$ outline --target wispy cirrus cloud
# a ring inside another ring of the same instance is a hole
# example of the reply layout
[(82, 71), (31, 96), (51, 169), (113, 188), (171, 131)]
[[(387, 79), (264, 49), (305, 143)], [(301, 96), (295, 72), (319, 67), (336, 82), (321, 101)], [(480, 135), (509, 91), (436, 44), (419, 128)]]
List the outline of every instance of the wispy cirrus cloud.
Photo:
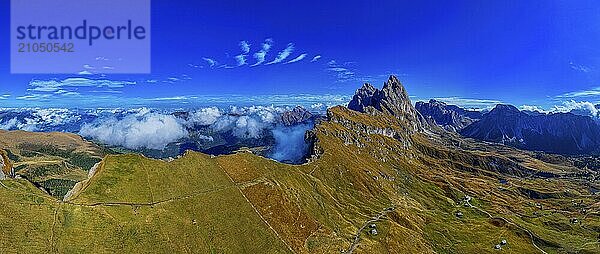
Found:
[[(192, 78), (185, 74), (181, 74), (181, 75), (167, 77), (166, 79), (162, 80), (162, 83), (174, 84), (178, 82), (185, 81), (193, 79)], [(153, 82), (148, 82), (151, 83)]]
[[(278, 52), (277, 56), (270, 61), (267, 60), (269, 53), (273, 47), (274, 43), (272, 39), (269, 38), (260, 44), (259, 50), (252, 54), (251, 43), (245, 40), (239, 42), (241, 53), (237, 55), (233, 55), (225, 54), (228, 60), (223, 60), (221, 64), (213, 58), (204, 57), (203, 59), (209, 64), (209, 67), (213, 67), (216, 69), (232, 69), (244, 66), (249, 65), (248, 56), (251, 56), (257, 61), (250, 65), (250, 67), (255, 67), (261, 65), (287, 64), (299, 62), (308, 57), (309, 53), (303, 53), (290, 60), (289, 59), (295, 49), (295, 44), (290, 42), (285, 48)], [(321, 58), (321, 54), (312, 58), (311, 62), (315, 62)], [(203, 68), (200, 66), (189, 64), (188, 66), (196, 68)], [(231, 64), (231, 60), (235, 61), (235, 64)]]
[(16, 99), (19, 100), (34, 101), (41, 100), (45, 100), (50, 98), (53, 96), (50, 94), (29, 94), (31, 95), (26, 95), (17, 97)]
[(256, 63), (252, 65), (252, 67), (257, 66), (265, 62), (265, 59), (267, 54), (270, 50), (272, 46), (273, 42), (273, 40), (269, 38), (270, 39), (266, 39), (261, 45), (262, 46), (261, 50), (257, 52), (254, 55), (255, 60), (256, 58)]
[(302, 54), (295, 58), (285, 63), (288, 64), (298, 62), (304, 59), (309, 54), (303, 53), (305, 54)]
[(1, 95), (0, 96), (0, 100), (4, 100), (9, 98), (12, 96), (9, 94), (3, 94)]
[(202, 59), (208, 63), (209, 65), (209, 67), (213, 67), (217, 64), (217, 60), (216, 62), (215, 60), (211, 58), (203, 57)]
[(165, 97), (149, 98), (145, 100), (154, 101), (177, 101), (190, 100), (194, 100), (198, 99), (198, 96), (174, 96), (170, 97)]
[(247, 55), (250, 51), (250, 44), (246, 41), (242, 41), (239, 43), (240, 49), (241, 47), (242, 54), (238, 55), (234, 57), (237, 63), (237, 66), (242, 66), (247, 64)]
[[(116, 69), (114, 66), (108, 65), (107, 61), (111, 61), (109, 59), (102, 57), (96, 57), (95, 60), (97, 61), (93, 64), (95, 65), (87, 64), (82, 65), (83, 69), (77, 74), (81, 75), (94, 75), (103, 73), (107, 71), (111, 71)], [(120, 59), (117, 61), (121, 61)]]
[(246, 59), (247, 55), (237, 55), (239, 56), (235, 56), (235, 58), (237, 62), (237, 66), (247, 65), (245, 64), (247, 64), (247, 60)]
[(278, 63), (282, 62), (289, 57), (294, 50), (294, 44), (292, 43), (288, 43), (287, 47), (283, 50), (279, 52), (277, 57), (272, 61), (266, 64), (267, 65), (275, 64)]
[(327, 106), (344, 105), (353, 97), (351, 95), (335, 94), (284, 94), (262, 95), (256, 95), (252, 96), (244, 95), (229, 94), (227, 95), (180, 95), (164, 97), (146, 98), (136, 98), (141, 101), (186, 101), (190, 102), (199, 101), (208, 102), (215, 104), (225, 103), (230, 104), (233, 102), (240, 104), (271, 105), (287, 106), (292, 105), (304, 105), (309, 106), (318, 103), (322, 103)]
[(70, 96), (81, 96), (81, 92), (80, 89), (88, 90), (92, 89), (97, 92), (108, 91), (116, 91), (116, 89), (121, 89), (125, 87), (137, 84), (136, 82), (132, 81), (101, 79), (94, 79), (78, 77), (71, 77), (73, 78), (44, 80), (36, 79), (32, 80), (28, 85), (27, 94), (17, 97), (18, 100), (43, 100), (50, 99), (57, 96), (65, 97)]
[(588, 73), (592, 71), (593, 69), (590, 67), (585, 65), (577, 64), (573, 62), (570, 62), (569, 64), (571, 68), (572, 69), (576, 71), (582, 72), (584, 73)]
[(29, 84), (29, 91), (44, 92), (54, 92), (59, 90), (62, 88), (85, 87), (108, 88), (122, 88), (128, 85), (135, 85), (137, 82), (129, 81), (125, 81), (102, 79), (74, 78), (65, 78), (67, 79), (59, 80), (55, 79), (51, 80), (32, 80)]
[(239, 43), (241, 49), (244, 54), (248, 54), (250, 51), (250, 46), (251, 46), (248, 42), (244, 40)]
[(560, 95), (556, 96), (557, 99), (571, 98), (586, 97), (591, 97), (600, 96), (600, 87), (596, 87), (588, 90), (583, 90), (565, 93)]
[(334, 60), (332, 60), (327, 63), (327, 71), (331, 72), (335, 74), (338, 80), (338, 82), (343, 82), (355, 80), (355, 71), (351, 70), (346, 66), (349, 64), (339, 64)]

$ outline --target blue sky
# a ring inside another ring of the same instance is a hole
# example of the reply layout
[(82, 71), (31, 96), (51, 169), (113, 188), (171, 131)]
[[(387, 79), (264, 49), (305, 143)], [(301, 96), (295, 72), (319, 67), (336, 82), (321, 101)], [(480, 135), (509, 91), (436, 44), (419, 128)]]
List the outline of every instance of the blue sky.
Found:
[[(299, 1), (290, 4), (283, 1), (179, 1), (153, 0), (152, 8), (152, 75), (10, 75), (9, 39), (0, 40), (0, 84), (0, 106), (44, 106), (107, 107), (161, 103), (171, 105), (200, 103), (210, 104), (210, 100), (249, 100), (267, 104), (272, 95), (293, 96), (292, 100), (301, 100), (302, 94), (310, 94), (311, 101), (318, 101), (314, 95), (328, 95), (324, 100), (340, 100), (336, 95), (350, 95), (366, 80), (379, 87), (392, 74), (397, 74), (414, 99), (440, 98), (451, 103), (481, 107), (500, 102), (522, 105), (536, 105), (547, 109), (568, 101), (600, 102), (600, 3), (596, 1), (350, 1), (343, 2)], [(0, 33), (9, 38), (9, 1), (0, 1)]]

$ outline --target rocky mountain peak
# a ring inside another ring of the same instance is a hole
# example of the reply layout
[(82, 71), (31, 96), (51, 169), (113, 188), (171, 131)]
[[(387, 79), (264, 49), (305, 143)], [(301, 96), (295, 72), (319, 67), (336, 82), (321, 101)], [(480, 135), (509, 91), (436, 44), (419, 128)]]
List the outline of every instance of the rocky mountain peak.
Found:
[(408, 99), (408, 94), (405, 88), (395, 75), (391, 75), (388, 79), (384, 84), (382, 90), (383, 91), (392, 91), (400, 95), (406, 96)]
[(358, 89), (349, 104), (348, 107), (350, 109), (361, 112), (365, 112), (365, 108), (373, 105), (372, 100), (374, 96), (374, 95), (378, 90), (368, 83), (365, 83), (362, 87)]
[(284, 112), (281, 116), (281, 119), (284, 125), (289, 126), (290, 126), (302, 123), (312, 118), (313, 116), (310, 112), (301, 106), (296, 106), (293, 110)]
[(447, 106), (447, 104), (441, 101), (436, 100), (434, 99), (430, 99), (429, 102), (430, 105), (440, 107), (440, 106), (442, 107)]
[(385, 82), (382, 90), (381, 91), (382, 94), (381, 99), (385, 100), (380, 100), (382, 108), (385, 108), (390, 111), (393, 115), (397, 115), (403, 113), (416, 113), (416, 111), (413, 107), (405, 88), (395, 76), (390, 76), (387, 82)]
[(357, 90), (357, 93), (367, 94), (372, 96), (377, 89), (374, 87), (369, 83), (364, 83), (362, 87)]
[(369, 108), (379, 111), (390, 114), (401, 120), (406, 121), (411, 130), (420, 130), (425, 123), (424, 119), (413, 106), (404, 87), (397, 78), (398, 77), (392, 75), (384, 84), (381, 90), (375, 88), (371, 85), (367, 83), (357, 90), (353, 98), (348, 106), (349, 109), (365, 113), (365, 112), (369, 112)]
[(492, 115), (517, 115), (521, 113), (519, 109), (512, 105), (504, 104), (498, 104), (491, 110), (489, 114)]

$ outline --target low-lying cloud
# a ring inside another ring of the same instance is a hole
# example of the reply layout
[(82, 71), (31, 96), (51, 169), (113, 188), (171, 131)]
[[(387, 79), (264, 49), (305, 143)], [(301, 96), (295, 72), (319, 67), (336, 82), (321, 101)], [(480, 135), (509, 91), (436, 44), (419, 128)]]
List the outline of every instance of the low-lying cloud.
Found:
[(309, 144), (305, 140), (305, 133), (314, 127), (310, 124), (303, 124), (290, 127), (284, 127), (280, 126), (271, 130), (275, 141), (275, 146), (272, 153), (269, 157), (279, 161), (297, 162), (302, 160), (308, 154)]
[(209, 126), (215, 132), (224, 132), (231, 131), (234, 136), (243, 139), (257, 139), (262, 137), (265, 130), (272, 127), (279, 120), (279, 115), (287, 110), (287, 108), (270, 106), (269, 107), (261, 106), (254, 106), (250, 107), (232, 107), (227, 114), (217, 108), (204, 108), (191, 113), (187, 125), (200, 125)]
[(557, 105), (552, 108), (550, 112), (560, 112), (564, 113), (571, 112), (575, 114), (580, 115), (595, 117), (599, 117), (599, 111), (593, 103), (585, 101), (578, 102), (573, 100), (563, 102), (563, 105)]
[(187, 136), (188, 133), (181, 123), (174, 116), (155, 113), (143, 113), (145, 114), (128, 115), (121, 119), (113, 118), (106, 119), (92, 124), (84, 124), (81, 128), (80, 134), (85, 137), (97, 140), (109, 145), (120, 146), (131, 149), (147, 148), (152, 149), (162, 150), (169, 144)]
[[(36, 131), (46, 132), (55, 131), (76, 133), (88, 139), (111, 146), (148, 152), (153, 156), (161, 156), (154, 154), (170, 153), (181, 144), (192, 144), (187, 148), (202, 151), (225, 145), (267, 146), (271, 149), (263, 154), (280, 161), (298, 162), (305, 156), (307, 145), (304, 141), (304, 133), (312, 127), (312, 122), (293, 126), (283, 126), (281, 118), (281, 114), (293, 108), (285, 106), (260, 106), (234, 107), (227, 108), (209, 107), (188, 111), (174, 111), (144, 108), (130, 109), (106, 109), (84, 110), (58, 109), (0, 109), (0, 129)], [(310, 108), (314, 110), (324, 110), (327, 106), (321, 103), (317, 103)], [(157, 150), (163, 152), (148, 151), (143, 149)]]

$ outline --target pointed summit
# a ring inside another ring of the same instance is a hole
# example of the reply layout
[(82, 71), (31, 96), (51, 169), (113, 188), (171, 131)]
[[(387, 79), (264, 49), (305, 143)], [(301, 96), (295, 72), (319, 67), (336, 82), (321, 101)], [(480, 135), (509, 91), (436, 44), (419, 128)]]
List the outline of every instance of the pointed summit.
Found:
[(417, 112), (415, 108), (414, 108), (404, 87), (396, 77), (392, 75), (389, 77), (388, 81), (384, 83), (383, 89), (381, 90), (380, 103), (380, 107), (375, 107), (379, 110), (386, 110), (393, 115), (397, 116), (405, 113), (412, 114)]
[(382, 90), (384, 91), (387, 90), (394, 91), (401, 94), (407, 95), (407, 93), (404, 87), (401, 83), (397, 78), (396, 76), (392, 75), (391, 75), (388, 80), (389, 81), (385, 82)]
[(361, 112), (370, 112), (369, 108), (386, 113), (390, 114), (403, 121), (406, 120), (408, 125), (414, 130), (419, 130), (423, 127), (424, 119), (413, 106), (404, 87), (397, 78), (398, 77), (392, 75), (384, 84), (381, 90), (375, 88), (371, 85), (367, 83), (357, 90), (352, 100), (348, 106), (349, 109)]

